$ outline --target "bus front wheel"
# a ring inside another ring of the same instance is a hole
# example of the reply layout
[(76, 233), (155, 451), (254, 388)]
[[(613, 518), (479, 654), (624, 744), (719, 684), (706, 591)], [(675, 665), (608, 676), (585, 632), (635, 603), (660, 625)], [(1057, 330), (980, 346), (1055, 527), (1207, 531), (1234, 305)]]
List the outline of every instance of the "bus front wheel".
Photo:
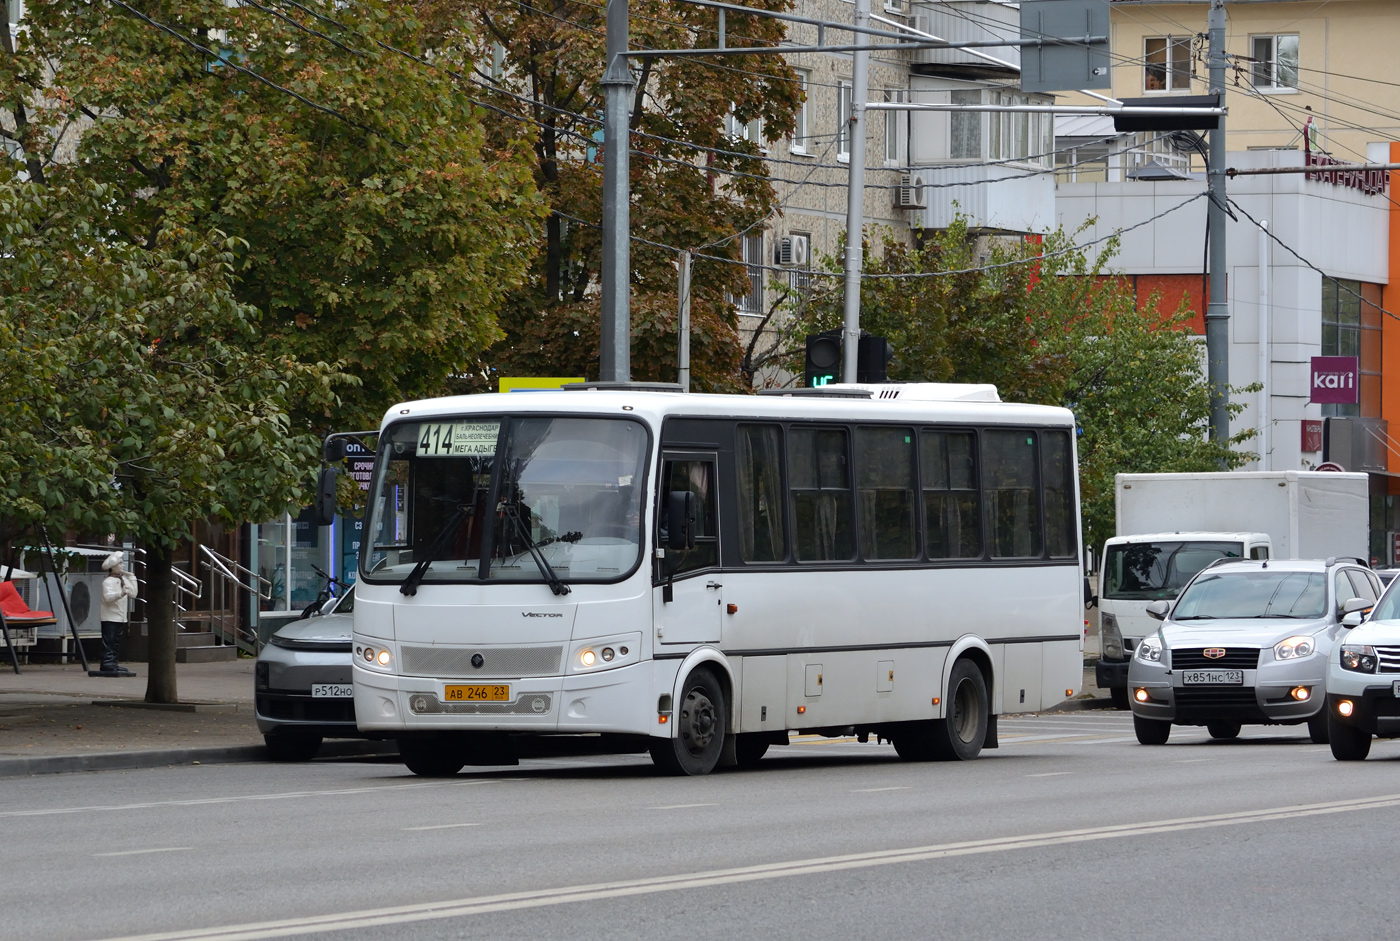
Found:
[(664, 773), (674, 775), (704, 775), (713, 770), (719, 761), (727, 732), (727, 714), (724, 690), (714, 672), (707, 667), (696, 668), (687, 678), (675, 709), (676, 738), (654, 740), (649, 749), (654, 765)]
[(466, 755), (461, 743), (448, 736), (435, 736), (428, 738), (401, 738), (397, 742), (401, 758), (408, 770), (418, 776), (433, 777), (450, 777), (456, 775), (466, 763)]

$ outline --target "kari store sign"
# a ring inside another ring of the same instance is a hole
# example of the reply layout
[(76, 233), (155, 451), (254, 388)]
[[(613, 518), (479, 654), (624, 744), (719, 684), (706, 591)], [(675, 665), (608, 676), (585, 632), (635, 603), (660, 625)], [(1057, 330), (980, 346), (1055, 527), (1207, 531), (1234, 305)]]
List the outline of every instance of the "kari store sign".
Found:
[(1310, 402), (1317, 404), (1356, 404), (1359, 400), (1359, 362), (1357, 357), (1341, 356), (1313, 356), (1311, 360)]

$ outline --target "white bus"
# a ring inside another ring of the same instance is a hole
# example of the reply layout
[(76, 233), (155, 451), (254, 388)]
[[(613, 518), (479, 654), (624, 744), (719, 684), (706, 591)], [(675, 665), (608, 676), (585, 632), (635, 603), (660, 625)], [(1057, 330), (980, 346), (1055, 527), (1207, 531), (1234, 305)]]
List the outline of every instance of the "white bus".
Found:
[(465, 764), (509, 763), (520, 735), (594, 735), (619, 751), (647, 751), (667, 773), (704, 774), (721, 765), (751, 766), (793, 732), (889, 739), (905, 760), (970, 759), (996, 744), (996, 714), (1035, 711), (1077, 694), (1082, 678), (1082, 574), (1073, 415), (1066, 409), (1001, 403), (993, 386), (924, 385), (836, 386), (808, 394), (733, 396), (658, 391), (641, 387), (481, 395), (404, 403), (389, 410), (381, 426), (354, 611), (354, 711), (361, 731), (397, 739), (407, 768), (420, 775), (453, 775)]

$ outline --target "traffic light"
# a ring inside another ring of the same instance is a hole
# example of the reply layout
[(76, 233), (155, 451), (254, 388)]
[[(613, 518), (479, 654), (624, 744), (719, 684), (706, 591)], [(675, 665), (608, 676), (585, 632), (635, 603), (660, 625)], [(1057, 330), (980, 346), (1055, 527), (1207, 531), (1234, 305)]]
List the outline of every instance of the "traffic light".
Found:
[[(816, 388), (841, 381), (843, 365), (843, 331), (838, 328), (806, 336), (805, 387)], [(857, 383), (883, 383), (887, 381), (887, 367), (894, 354), (893, 347), (886, 338), (862, 333), (857, 350)]]
[(816, 388), (840, 381), (842, 362), (842, 345), (840, 328), (806, 336), (806, 353), (804, 377), (804, 385), (809, 388)]
[(857, 356), (857, 382), (862, 383), (883, 383), (887, 381), (887, 367), (894, 354), (893, 347), (885, 337), (863, 334), (859, 341)]

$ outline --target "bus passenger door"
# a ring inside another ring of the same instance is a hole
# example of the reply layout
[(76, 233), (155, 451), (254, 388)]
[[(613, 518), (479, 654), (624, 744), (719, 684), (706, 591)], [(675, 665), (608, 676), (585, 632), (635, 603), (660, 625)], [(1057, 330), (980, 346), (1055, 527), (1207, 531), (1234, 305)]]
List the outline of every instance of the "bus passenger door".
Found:
[[(663, 453), (663, 467), (658, 490), (656, 546), (664, 550), (654, 561), (654, 618), (657, 644), (681, 644), (716, 643), (720, 641), (723, 615), (723, 591), (719, 568), (719, 542), (716, 501), (717, 461), (714, 453)], [(668, 496), (672, 491), (689, 491), (695, 498), (694, 547), (686, 550), (667, 549), (670, 522), (667, 518)]]

